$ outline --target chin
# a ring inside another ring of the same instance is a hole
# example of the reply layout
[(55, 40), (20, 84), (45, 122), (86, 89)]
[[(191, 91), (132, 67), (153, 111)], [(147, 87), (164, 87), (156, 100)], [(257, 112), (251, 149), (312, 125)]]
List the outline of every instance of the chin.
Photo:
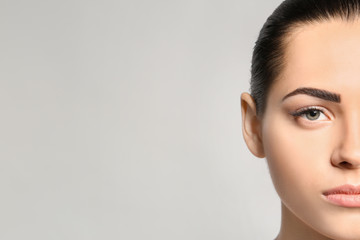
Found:
[(339, 240), (360, 240), (360, 208), (338, 208), (336, 212), (338, 213), (332, 213), (325, 217), (321, 217), (314, 223), (313, 228), (318, 232), (330, 239)]

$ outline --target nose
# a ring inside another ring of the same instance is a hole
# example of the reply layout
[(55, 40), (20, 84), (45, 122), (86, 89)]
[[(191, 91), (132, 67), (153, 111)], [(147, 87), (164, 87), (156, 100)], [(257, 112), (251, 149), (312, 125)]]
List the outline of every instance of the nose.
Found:
[(332, 155), (331, 160), (332, 165), (342, 169), (356, 169), (360, 168), (360, 123), (359, 118), (355, 118), (354, 115), (351, 121), (345, 122), (345, 126), (342, 130), (342, 132), (338, 135), (339, 137), (337, 142), (339, 143), (337, 148), (334, 151)]

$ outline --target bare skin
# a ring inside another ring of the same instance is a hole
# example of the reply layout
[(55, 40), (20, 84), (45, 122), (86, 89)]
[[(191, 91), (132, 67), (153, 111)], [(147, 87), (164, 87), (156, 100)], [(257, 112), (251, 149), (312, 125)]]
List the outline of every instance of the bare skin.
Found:
[[(282, 218), (281, 227), (277, 240), (356, 240), (360, 239), (360, 207), (345, 207), (336, 205), (327, 201), (322, 194), (327, 190), (345, 184), (360, 185), (360, 21), (348, 22), (340, 20), (334, 20), (304, 25), (294, 31), (290, 38), (285, 54), (286, 63), (280, 78), (271, 87), (267, 101), (267, 107), (264, 116), (260, 119), (256, 114), (256, 107), (253, 99), (247, 92), (241, 95), (243, 137), (250, 151), (256, 156), (260, 158), (266, 157), (275, 188), (282, 202)], [(283, 100), (286, 95), (299, 88), (312, 88), (324, 90), (339, 96), (339, 101), (324, 99), (303, 93), (293, 95)], [(294, 114), (307, 107), (317, 107), (312, 113)]]

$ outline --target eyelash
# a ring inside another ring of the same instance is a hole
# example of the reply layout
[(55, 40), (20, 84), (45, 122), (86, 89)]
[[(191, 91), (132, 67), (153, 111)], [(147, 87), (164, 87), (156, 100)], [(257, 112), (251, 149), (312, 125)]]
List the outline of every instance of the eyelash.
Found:
[[(303, 108), (291, 113), (290, 114), (295, 117), (301, 117), (301, 116), (311, 112), (312, 111), (317, 111), (325, 115), (326, 117), (326, 115), (322, 109), (321, 108), (312, 106), (313, 107), (309, 107)], [(317, 121), (315, 120), (308, 120), (311, 121)]]

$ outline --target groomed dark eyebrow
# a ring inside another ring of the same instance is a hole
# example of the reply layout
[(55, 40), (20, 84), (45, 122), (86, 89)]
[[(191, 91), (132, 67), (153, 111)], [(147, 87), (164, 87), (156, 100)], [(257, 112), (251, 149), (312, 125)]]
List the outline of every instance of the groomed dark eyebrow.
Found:
[(299, 88), (295, 90), (286, 95), (282, 100), (283, 101), (289, 97), (299, 94), (304, 94), (322, 99), (333, 102), (340, 103), (341, 101), (340, 94), (335, 93), (320, 89), (312, 88)]

